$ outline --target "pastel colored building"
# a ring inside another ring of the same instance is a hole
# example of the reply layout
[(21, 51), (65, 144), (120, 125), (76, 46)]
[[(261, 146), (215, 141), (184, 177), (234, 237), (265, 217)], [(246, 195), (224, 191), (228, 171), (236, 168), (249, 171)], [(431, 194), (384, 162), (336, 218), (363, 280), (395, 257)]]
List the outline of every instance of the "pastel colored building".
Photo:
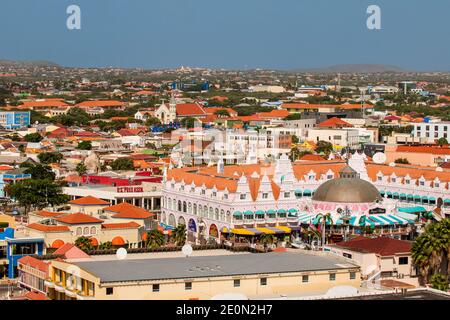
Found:
[(241, 254), (167, 258), (134, 259), (128, 258), (122, 261), (117, 260), (69, 262), (55, 260), (51, 262), (50, 279), (46, 285), (50, 288), (48, 295), (50, 299), (61, 300), (181, 300), (195, 299), (206, 300), (225, 293), (243, 294), (251, 299), (266, 297), (278, 297), (284, 294), (293, 294), (312, 295), (320, 292), (324, 294), (333, 287), (345, 285), (357, 288), (360, 286), (360, 270), (358, 266), (340, 258), (329, 256), (286, 252), (284, 253), (253, 254)]
[(0, 111), (0, 126), (6, 129), (18, 129), (26, 127), (30, 125), (31, 118), (30, 113), (29, 111)]

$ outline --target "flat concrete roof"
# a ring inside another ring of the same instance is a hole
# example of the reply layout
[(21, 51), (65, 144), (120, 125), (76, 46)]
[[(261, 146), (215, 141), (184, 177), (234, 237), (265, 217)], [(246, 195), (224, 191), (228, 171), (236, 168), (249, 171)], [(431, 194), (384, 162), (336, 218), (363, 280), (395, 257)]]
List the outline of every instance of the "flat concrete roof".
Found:
[(110, 282), (156, 280), (213, 277), (281, 273), (335, 270), (351, 268), (360, 268), (339, 258), (318, 256), (300, 253), (284, 253), (271, 253), (226, 255), (166, 258), (161, 258), (125, 260), (72, 262), (82, 269), (100, 278), (101, 283)]

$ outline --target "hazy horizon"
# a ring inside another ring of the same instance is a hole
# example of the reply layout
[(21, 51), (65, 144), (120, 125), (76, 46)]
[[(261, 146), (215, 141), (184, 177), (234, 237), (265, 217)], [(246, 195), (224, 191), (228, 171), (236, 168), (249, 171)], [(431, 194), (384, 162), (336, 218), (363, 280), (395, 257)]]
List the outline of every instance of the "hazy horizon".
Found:
[[(234, 70), (264, 69), (285, 71), (324, 68), (337, 65), (388, 65), (414, 72), (450, 72), (450, 45), (448, 41), (450, 2), (439, 1), (431, 2), (416, 0), (348, 0), (338, 2), (327, 0), (230, 0), (223, 2), (204, 0), (136, 0), (132, 1), (118, 0), (44, 0), (38, 1), (17, 0), (0, 4), (0, 34), (2, 41), (0, 48), (0, 59), (25, 61), (36, 60), (50, 61), (66, 67), (109, 68), (173, 69), (182, 66)], [(370, 30), (366, 28), (367, 7), (373, 3), (381, 7), (382, 30)], [(81, 7), (81, 30), (67, 30), (66, 25), (66, 8), (73, 3)]]

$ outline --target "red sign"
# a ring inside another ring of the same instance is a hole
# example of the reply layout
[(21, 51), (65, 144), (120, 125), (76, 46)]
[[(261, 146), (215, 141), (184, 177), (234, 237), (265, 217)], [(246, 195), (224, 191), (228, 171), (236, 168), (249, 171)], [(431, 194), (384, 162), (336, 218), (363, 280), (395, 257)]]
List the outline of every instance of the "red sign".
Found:
[(136, 193), (143, 192), (143, 187), (125, 186), (120, 186), (122, 187), (117, 187), (117, 192), (120, 193)]

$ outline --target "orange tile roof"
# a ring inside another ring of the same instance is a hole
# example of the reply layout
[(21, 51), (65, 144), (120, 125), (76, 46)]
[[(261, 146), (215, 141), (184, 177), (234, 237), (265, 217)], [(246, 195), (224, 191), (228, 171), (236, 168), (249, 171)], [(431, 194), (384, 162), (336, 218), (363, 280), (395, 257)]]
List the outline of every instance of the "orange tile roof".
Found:
[(199, 104), (193, 103), (186, 103), (182, 104), (177, 104), (176, 107), (176, 111), (177, 115), (182, 116), (195, 116), (206, 115), (206, 113), (203, 108)]
[(28, 291), (30, 292), (25, 293), (24, 296), (26, 299), (31, 300), (40, 300), (38, 301), (45, 300), (50, 300), (46, 295), (40, 292)]
[(392, 256), (397, 254), (406, 253), (410, 253), (412, 244), (412, 242), (403, 240), (399, 240), (386, 237), (368, 238), (361, 236), (355, 239), (343, 242), (338, 242), (336, 246), (358, 251), (361, 252), (373, 253), (377, 254), (381, 256)]
[(104, 221), (83, 213), (74, 213), (72, 214), (66, 215), (62, 217), (55, 219), (58, 221), (62, 223), (71, 224), (86, 224), (101, 223)]
[(33, 101), (25, 102), (19, 107), (26, 108), (33, 108), (46, 107), (44, 108), (51, 107), (65, 107), (69, 106), (67, 103), (61, 100), (45, 99), (47, 100), (37, 101)]
[(326, 120), (318, 124), (317, 127), (353, 127), (350, 123), (346, 122), (341, 119), (337, 117), (333, 117), (331, 118)]
[(102, 228), (105, 229), (131, 229), (140, 228), (140, 226), (138, 223), (131, 221), (133, 222), (123, 223), (114, 223), (102, 224)]
[(299, 160), (304, 161), (325, 161), (325, 159), (319, 155), (315, 154), (306, 154), (299, 159)]
[(73, 200), (72, 199), (69, 203), (71, 204), (80, 205), (110, 205), (110, 203), (101, 199), (91, 196), (87, 196), (85, 197), (80, 198)]
[(43, 217), (57, 217), (62, 215), (66, 213), (62, 212), (53, 212), (44, 210), (40, 210), (40, 211), (33, 212), (37, 215)]
[(84, 101), (78, 104), (77, 103), (77, 107), (83, 108), (90, 107), (121, 107), (125, 105), (126, 103), (121, 101), (113, 100), (93, 100), (95, 101), (87, 100), (89, 101)]
[(263, 118), (284, 118), (288, 116), (289, 114), (290, 113), (286, 110), (282, 110), (274, 109), (269, 112), (265, 112), (257, 113), (257, 116), (262, 119)]
[(25, 256), (17, 260), (18, 263), (26, 265), (39, 270), (43, 272), (48, 272), (49, 266), (49, 262), (45, 262), (42, 260), (37, 259), (31, 256)]
[(25, 227), (32, 229), (44, 232), (67, 232), (71, 230), (66, 226), (54, 225), (45, 225), (37, 223), (33, 223), (28, 225)]
[(122, 203), (105, 208), (104, 207), (104, 211), (114, 212), (117, 213), (111, 216), (114, 218), (119, 218), (140, 219), (146, 219), (151, 217), (155, 215), (144, 209), (130, 204), (126, 202), (122, 202)]
[(450, 155), (450, 147), (448, 146), (441, 147), (429, 146), (405, 146), (401, 145), (403, 146), (398, 146), (396, 150), (397, 152), (401, 152), (422, 153), (437, 154), (446, 155)]

